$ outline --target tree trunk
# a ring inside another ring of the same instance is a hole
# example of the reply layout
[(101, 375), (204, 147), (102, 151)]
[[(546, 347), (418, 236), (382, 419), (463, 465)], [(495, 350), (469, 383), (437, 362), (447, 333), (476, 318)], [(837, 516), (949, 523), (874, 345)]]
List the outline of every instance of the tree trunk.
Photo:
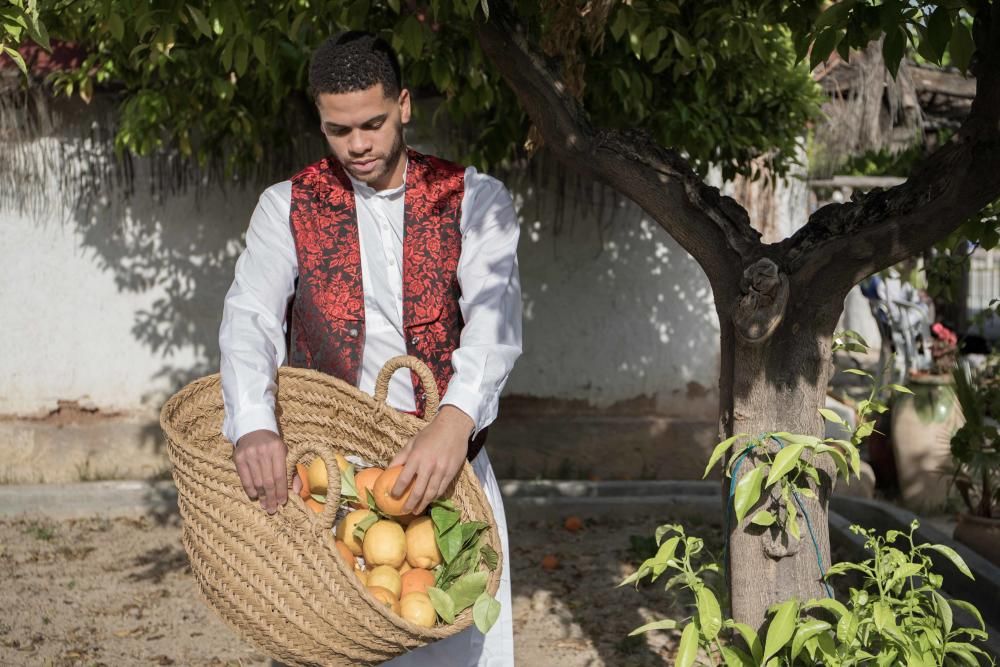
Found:
[[(720, 320), (723, 330), (720, 431), (727, 436), (744, 432), (755, 438), (765, 432), (781, 431), (824, 437), (824, 421), (818, 411), (824, 404), (827, 385), (833, 371), (831, 352), (832, 336), (842, 305), (842, 295), (830, 294), (825, 309), (801, 299), (790, 298), (783, 317), (771, 336), (759, 344), (749, 343), (740, 333), (740, 323), (733, 324), (733, 314), (720, 308)], [(754, 512), (767, 508), (783, 519), (785, 512), (766, 491), (738, 526), (728, 498), (730, 516), (728, 565), (733, 618), (758, 630), (763, 625), (768, 606), (794, 597), (802, 601), (825, 596), (818, 559), (826, 570), (831, 565), (827, 509), (836, 468), (824, 458), (813, 463), (820, 469), (821, 489), (810, 483), (818, 499), (800, 498), (809, 519), (808, 526), (803, 515), (798, 517), (801, 539), (796, 541), (777, 526), (765, 528), (749, 524)], [(749, 473), (762, 458), (750, 454), (744, 458), (736, 476), (737, 480)], [(750, 439), (742, 437), (732, 451), (740, 451)], [(767, 448), (773, 453), (780, 448), (772, 442)]]

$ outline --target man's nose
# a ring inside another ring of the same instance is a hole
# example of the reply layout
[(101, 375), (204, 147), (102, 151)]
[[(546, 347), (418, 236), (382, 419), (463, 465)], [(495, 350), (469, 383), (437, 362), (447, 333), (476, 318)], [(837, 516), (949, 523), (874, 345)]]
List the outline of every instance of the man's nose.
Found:
[(351, 133), (348, 148), (351, 153), (355, 155), (363, 155), (367, 153), (371, 147), (371, 143), (362, 131), (356, 130)]

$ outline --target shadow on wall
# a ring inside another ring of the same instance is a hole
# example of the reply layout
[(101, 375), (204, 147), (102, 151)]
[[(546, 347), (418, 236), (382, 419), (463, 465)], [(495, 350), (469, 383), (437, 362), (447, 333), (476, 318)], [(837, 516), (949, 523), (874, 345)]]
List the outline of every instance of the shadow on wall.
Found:
[[(509, 180), (522, 216), (520, 259), (524, 304), (524, 353), (508, 386), (508, 394), (583, 401), (601, 409), (637, 399), (656, 411), (684, 414), (693, 407), (715, 416), (714, 386), (718, 373), (718, 330), (708, 281), (696, 263), (634, 206), (594, 184), (570, 188), (558, 167), (548, 164), (544, 173)], [(0, 207), (15, 207), (37, 221), (70, 212), (62, 222), (73, 227), (80, 253), (92, 259), (98, 271), (112, 276), (119, 294), (149, 296), (148, 304), (135, 309), (130, 335), (163, 364), (151, 375), (142, 402), (156, 405), (190, 380), (218, 371), (219, 356), (217, 338), (223, 303), (254, 202), (264, 185), (201, 188), (189, 175), (168, 159), (135, 159), (117, 162), (108, 150), (112, 126), (110, 109), (71, 107), (62, 112), (70, 122), (55, 126), (8, 166), (8, 180), (23, 184), (0, 195)], [(88, 353), (111, 359), (117, 354), (114, 336)], [(179, 187), (183, 194), (166, 194)], [(150, 436), (159, 435), (152, 424)]]

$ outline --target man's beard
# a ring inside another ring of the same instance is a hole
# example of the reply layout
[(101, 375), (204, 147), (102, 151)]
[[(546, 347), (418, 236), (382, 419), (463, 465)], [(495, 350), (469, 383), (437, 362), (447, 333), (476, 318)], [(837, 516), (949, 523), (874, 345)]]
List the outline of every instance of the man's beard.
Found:
[(405, 143), (403, 137), (402, 126), (400, 125), (397, 129), (393, 143), (386, 157), (380, 160), (381, 164), (381, 168), (368, 174), (361, 174), (357, 173), (348, 165), (348, 170), (354, 178), (370, 186), (376, 183), (382, 179), (395, 168), (401, 155), (405, 149)]

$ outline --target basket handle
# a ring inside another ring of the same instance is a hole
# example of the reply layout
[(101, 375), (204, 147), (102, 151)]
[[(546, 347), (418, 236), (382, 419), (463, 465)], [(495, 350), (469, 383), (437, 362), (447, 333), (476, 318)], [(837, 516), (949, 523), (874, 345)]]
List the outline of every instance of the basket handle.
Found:
[(395, 372), (402, 368), (406, 368), (416, 373), (421, 381), (426, 397), (424, 420), (430, 422), (437, 413), (440, 401), (437, 385), (432, 372), (423, 362), (414, 356), (406, 355), (401, 355), (389, 359), (380, 371), (376, 380), (374, 397), (377, 402), (385, 403), (387, 398), (390, 379)]
[[(323, 510), (318, 517), (320, 525), (324, 530), (329, 530), (333, 527), (337, 514), (341, 492), (341, 473), (332, 448), (324, 442), (308, 442), (289, 447), (286, 459), (286, 483), (291, 495), (292, 481), (296, 473), (296, 465), (306, 455), (311, 453), (322, 459), (327, 468), (328, 480), (328, 485), (325, 504)], [(306, 511), (312, 512), (311, 508)]]

